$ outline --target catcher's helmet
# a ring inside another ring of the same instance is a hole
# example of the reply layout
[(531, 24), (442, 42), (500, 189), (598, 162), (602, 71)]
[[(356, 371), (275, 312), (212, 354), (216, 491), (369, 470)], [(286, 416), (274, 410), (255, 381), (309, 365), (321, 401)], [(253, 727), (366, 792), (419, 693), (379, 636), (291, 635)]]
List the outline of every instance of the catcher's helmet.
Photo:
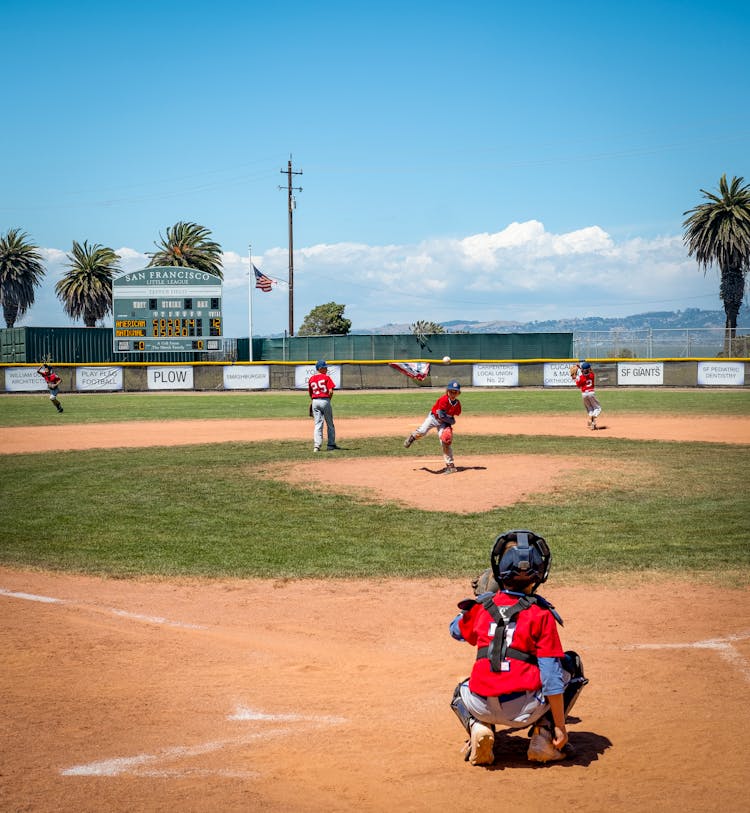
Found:
[(324, 360), (318, 360), (315, 366), (317, 370), (324, 369), (328, 367), (327, 362)]
[(453, 390), (460, 391), (461, 387), (460, 383), (456, 380), (452, 380), (450, 381), (449, 381), (446, 387), (447, 390)]
[(504, 581), (514, 576), (527, 576), (536, 584), (534, 589), (547, 580), (551, 558), (551, 553), (545, 539), (528, 530), (510, 530), (496, 537), (491, 553), (491, 568), (496, 581), (502, 586)]
[(591, 369), (591, 365), (589, 362), (585, 361), (580, 364), (581, 369), (583, 370), (587, 370)]

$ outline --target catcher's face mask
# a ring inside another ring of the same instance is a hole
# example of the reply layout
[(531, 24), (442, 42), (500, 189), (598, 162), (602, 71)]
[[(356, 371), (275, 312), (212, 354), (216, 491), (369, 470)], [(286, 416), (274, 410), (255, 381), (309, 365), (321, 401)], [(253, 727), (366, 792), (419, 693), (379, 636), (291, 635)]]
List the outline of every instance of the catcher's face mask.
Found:
[(506, 532), (496, 538), (491, 554), (491, 565), (493, 573), (497, 582), (502, 585), (503, 581), (515, 576), (525, 576), (537, 585), (542, 584), (548, 577), (551, 558), (551, 553), (547, 544), (543, 538), (528, 530), (516, 530)]

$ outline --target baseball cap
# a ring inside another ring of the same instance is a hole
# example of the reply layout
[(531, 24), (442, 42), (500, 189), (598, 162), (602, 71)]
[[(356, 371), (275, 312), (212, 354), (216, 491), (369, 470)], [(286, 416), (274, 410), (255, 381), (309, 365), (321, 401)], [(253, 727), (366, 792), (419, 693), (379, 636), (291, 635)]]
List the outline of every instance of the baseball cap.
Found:
[(318, 360), (315, 365), (316, 369), (328, 368), (327, 367), (327, 362), (324, 360)]

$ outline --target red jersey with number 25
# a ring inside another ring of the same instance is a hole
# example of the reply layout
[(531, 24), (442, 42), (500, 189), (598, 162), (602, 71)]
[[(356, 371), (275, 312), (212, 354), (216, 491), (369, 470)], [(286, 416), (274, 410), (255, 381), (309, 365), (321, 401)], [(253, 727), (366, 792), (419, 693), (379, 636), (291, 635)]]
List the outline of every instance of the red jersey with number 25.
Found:
[(308, 383), (308, 391), (312, 399), (321, 398), (331, 398), (335, 387), (334, 381), (326, 374), (320, 373), (316, 373), (309, 378)]
[[(506, 628), (506, 638), (513, 647), (538, 657), (564, 657), (564, 652), (560, 640), (555, 619), (551, 612), (536, 605), (520, 612)], [(475, 661), (469, 681), (469, 687), (472, 692), (487, 697), (522, 691), (538, 691), (542, 685), (538, 666), (511, 657), (503, 661), (501, 672), (492, 672), (488, 657)], [(467, 642), (480, 648), (489, 645), (494, 637), (495, 625), (490, 615), (481, 604), (476, 604), (459, 620), (459, 628), (462, 636)], [(513, 606), (519, 597), (498, 591), (492, 598), (497, 606)]]

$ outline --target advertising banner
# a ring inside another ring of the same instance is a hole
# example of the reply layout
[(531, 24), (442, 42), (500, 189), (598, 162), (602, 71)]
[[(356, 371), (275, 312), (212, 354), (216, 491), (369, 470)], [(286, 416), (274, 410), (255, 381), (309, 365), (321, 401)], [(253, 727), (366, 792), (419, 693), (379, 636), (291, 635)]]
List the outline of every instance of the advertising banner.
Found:
[(270, 367), (266, 365), (245, 367), (247, 366), (232, 366), (223, 366), (223, 384), (225, 389), (230, 390), (243, 390), (247, 389), (251, 390), (266, 389), (270, 389)]
[(193, 368), (189, 366), (181, 366), (171, 367), (167, 366), (151, 367), (147, 367), (147, 385), (149, 390), (189, 390), (193, 389)]
[(472, 382), (473, 386), (500, 387), (517, 387), (519, 380), (519, 369), (518, 364), (474, 364), (472, 367)]
[(698, 362), (697, 379), (698, 386), (744, 386), (744, 372), (745, 366), (743, 362)]
[(570, 374), (570, 363), (561, 363), (556, 362), (552, 363), (544, 363), (544, 376), (543, 385), (546, 387), (575, 387), (574, 381)]
[(618, 362), (617, 367), (618, 385), (647, 385), (652, 386), (659, 385), (663, 385), (663, 376), (664, 366), (663, 362)]
[(76, 371), (76, 390), (81, 391), (111, 391), (122, 390), (123, 386), (123, 371), (121, 367), (79, 367)]
[[(307, 389), (309, 378), (316, 373), (315, 364), (299, 365), (295, 367), (295, 387), (298, 389)], [(334, 365), (327, 368), (327, 375), (333, 380), (337, 390), (341, 385), (341, 365)]]
[(5, 390), (9, 392), (34, 392), (47, 390), (47, 386), (44, 379), (37, 372), (36, 368), (26, 367), (20, 367), (16, 368), (6, 368), (5, 373)]

